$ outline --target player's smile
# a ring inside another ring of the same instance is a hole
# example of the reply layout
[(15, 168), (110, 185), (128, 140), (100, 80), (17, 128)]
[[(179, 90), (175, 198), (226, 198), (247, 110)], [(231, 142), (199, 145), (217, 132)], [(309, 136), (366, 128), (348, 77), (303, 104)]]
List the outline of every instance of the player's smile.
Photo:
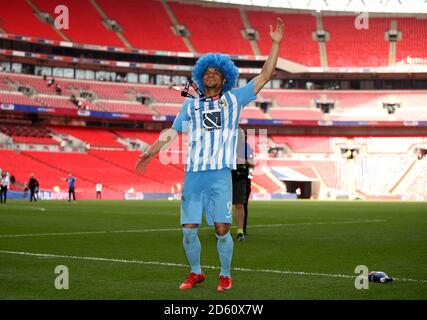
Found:
[(210, 88), (219, 86), (222, 82), (222, 76), (221, 72), (213, 68), (208, 68), (204, 74), (203, 73), (203, 78), (205, 86), (206, 87)]

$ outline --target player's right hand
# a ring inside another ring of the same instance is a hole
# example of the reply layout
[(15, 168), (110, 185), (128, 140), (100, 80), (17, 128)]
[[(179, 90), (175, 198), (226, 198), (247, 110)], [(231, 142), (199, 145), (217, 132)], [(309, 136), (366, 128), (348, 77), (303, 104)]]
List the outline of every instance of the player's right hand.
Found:
[(147, 153), (143, 152), (139, 157), (136, 164), (135, 169), (138, 172), (142, 174), (144, 173), (146, 169), (150, 159), (150, 155)]

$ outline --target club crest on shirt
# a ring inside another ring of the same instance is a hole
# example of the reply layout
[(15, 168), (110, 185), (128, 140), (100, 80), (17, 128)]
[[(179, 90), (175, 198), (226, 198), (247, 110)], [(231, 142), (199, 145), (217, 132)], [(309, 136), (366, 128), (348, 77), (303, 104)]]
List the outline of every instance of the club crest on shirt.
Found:
[(218, 103), (219, 103), (219, 106), (223, 108), (227, 108), (228, 106), (227, 100), (225, 98), (221, 98), (223, 99), (220, 99)]
[(207, 110), (202, 113), (202, 121), (203, 127), (207, 130), (212, 130), (221, 129), (222, 122), (221, 119), (221, 113), (218, 109), (217, 111), (213, 110)]

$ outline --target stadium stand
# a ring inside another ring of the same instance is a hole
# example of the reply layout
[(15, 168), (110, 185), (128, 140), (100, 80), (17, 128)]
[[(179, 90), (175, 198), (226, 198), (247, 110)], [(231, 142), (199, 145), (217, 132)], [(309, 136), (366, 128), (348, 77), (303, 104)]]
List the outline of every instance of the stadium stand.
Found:
[(0, 76), (0, 90), (3, 91), (7, 91), (11, 90), (11, 86), (9, 85), (9, 81), (4, 77), (1, 75)]
[(138, 87), (138, 91), (143, 94), (152, 98), (157, 102), (166, 103), (175, 103), (180, 104), (184, 102), (185, 98), (182, 97), (178, 91), (174, 90), (169, 86), (155, 85), (145, 85)]
[(159, 136), (160, 132), (158, 131), (147, 131), (116, 129), (115, 128), (114, 133), (118, 136), (125, 139), (138, 139), (148, 144), (153, 144), (155, 141)]
[(22, 35), (42, 37), (43, 38), (57, 40), (65, 40), (57, 33), (56, 33), (54, 28), (48, 24), (42, 22), (34, 13), (26, 0), (18, 0), (14, 1), (0, 1), (1, 22), (0, 27), (8, 33)]
[(139, 191), (164, 192), (170, 192), (170, 186), (160, 181), (154, 181), (143, 177), (134, 172), (130, 171), (104, 160), (86, 153), (66, 153), (44, 152), (34, 152), (24, 152), (22, 153), (41, 163), (46, 164), (51, 167), (63, 172), (64, 177), (70, 171), (79, 179), (77, 188), (81, 191), (93, 191), (97, 181), (102, 180), (105, 187), (115, 191), (125, 192), (132, 187)]
[(266, 117), (264, 113), (258, 108), (247, 106), (241, 112), (241, 113), (240, 117), (243, 119), (266, 119)]
[[(78, 106), (71, 101), (70, 97), (54, 96), (44, 95), (40, 95), (36, 97), (34, 97), (35, 102), (36, 100), (41, 105), (43, 105), (49, 107), (53, 107), (69, 109), (78, 109)], [(77, 99), (82, 102), (82, 106), (87, 106), (88, 109), (93, 110), (102, 110), (89, 102), (81, 98)]]
[(273, 134), (271, 137), (277, 145), (288, 145), (293, 152), (300, 153), (329, 153), (333, 152), (332, 146), (333, 144), (333, 138), (323, 137), (294, 136), (286, 136)]
[(43, 12), (49, 13), (52, 17), (56, 17), (55, 7), (59, 5), (65, 5), (68, 9), (71, 17), (70, 24), (68, 29), (62, 29), (62, 31), (72, 42), (91, 44), (117, 46), (124, 46), (121, 41), (113, 31), (107, 29), (103, 24), (102, 18), (93, 5), (87, 0), (74, 1), (72, 0), (33, 0), (33, 3)]
[(52, 126), (48, 128), (56, 133), (69, 135), (79, 139), (90, 145), (90, 148), (109, 148), (122, 149), (125, 147), (116, 140), (117, 136), (111, 132), (105, 129), (96, 129), (90, 128), (72, 127)]
[(328, 65), (332, 67), (353, 66), (361, 67), (368, 66), (388, 66), (389, 42), (385, 40), (385, 32), (389, 30), (391, 26), (390, 19), (369, 17), (369, 29), (356, 29), (354, 24), (355, 20), (355, 16), (347, 16), (337, 17), (323, 16), (322, 18), (325, 31), (329, 32), (331, 38), (326, 43), (328, 59)]
[(427, 42), (424, 36), (427, 32), (427, 22), (425, 19), (414, 17), (409, 18), (397, 18), (397, 28), (402, 34), (402, 39), (397, 42), (396, 59), (396, 64), (413, 64), (423, 66), (427, 65), (426, 59), (427, 57)]
[(271, 100), (273, 104), (283, 107), (294, 107), (292, 108), (300, 107), (304, 108), (305, 107), (314, 106), (314, 100), (319, 97), (319, 93), (315, 91), (297, 90), (287, 90), (267, 89), (263, 89), (259, 94), (262, 98)]
[[(243, 39), (241, 31), (244, 27), (238, 8), (212, 7), (193, 4), (185, 4), (177, 2), (170, 2), (169, 5), (174, 13), (179, 23), (186, 26), (190, 33), (189, 39), (197, 52), (205, 53), (208, 52), (225, 52), (231, 54), (236, 54), (249, 55), (253, 54), (248, 40)], [(210, 36), (206, 42), (208, 34)]]
[(39, 93), (48, 94), (54, 95), (55, 93), (54, 86), (47, 87), (47, 82), (40, 77), (28, 75), (20, 74), (6, 73), (8, 74), (1, 74), (2, 79), (8, 82), (14, 86), (14, 90), (17, 90), (21, 86), (30, 88), (35, 90)]
[[(23, 185), (28, 179), (31, 173), (35, 173), (40, 182), (43, 189), (50, 190), (55, 186), (59, 186), (62, 190), (66, 190), (66, 183), (62, 180), (70, 171), (79, 179), (77, 183), (78, 191), (87, 192), (92, 192), (97, 181), (102, 180), (105, 187), (111, 191), (122, 192), (134, 187), (137, 191), (152, 192), (170, 192), (172, 187), (182, 181), (183, 175), (182, 166), (170, 167), (164, 171), (165, 165), (155, 158), (150, 165), (150, 172), (162, 173), (158, 176), (149, 176), (143, 177), (134, 172), (134, 167), (139, 151), (102, 151), (92, 150), (88, 153), (58, 152), (45, 152), (27, 151), (19, 152), (8, 150), (0, 150), (2, 169), (12, 172), (19, 184)], [(53, 139), (46, 137), (33, 137), (19, 136), (23, 140), (16, 141), (14, 134), (12, 139), (17, 143), (34, 143), (40, 141), (47, 143), (52, 143)], [(19, 132), (31, 129), (24, 127), (13, 127), (1, 125), (1, 130), (10, 134), (12, 129)], [(46, 128), (38, 130), (31, 128), (32, 132), (38, 132), (45, 134), (51, 133)], [(79, 136), (76, 130), (68, 128), (67, 131)], [(106, 135), (96, 130), (97, 137)], [(96, 133), (92, 129), (92, 134)]]
[(268, 110), (270, 114), (272, 119), (283, 120), (319, 120), (323, 118), (323, 114), (320, 110), (312, 109), (290, 109), (276, 108), (272, 108)]
[(427, 196), (427, 161), (423, 161), (421, 169), (407, 189), (404, 192), (405, 196), (409, 196), (418, 200), (418, 199), (422, 200), (423, 199)]
[(136, 91), (134, 86), (128, 84), (114, 83), (110, 83), (91, 81), (82, 81), (78, 84), (87, 91), (91, 91), (95, 93), (97, 98), (102, 99), (118, 100), (122, 100), (126, 101), (135, 97)]
[(11, 172), (15, 177), (17, 181), (23, 189), (24, 184), (28, 182), (31, 173), (35, 174), (40, 183), (41, 188), (46, 189), (51, 189), (55, 186), (59, 186), (60, 188), (65, 190), (67, 186), (65, 181), (61, 181), (61, 177), (65, 177), (65, 173), (58, 169), (29, 157), (25, 153), (9, 150), (0, 150), (0, 154), (2, 169)]
[(123, 30), (123, 34), (127, 40), (131, 43), (132, 47), (151, 50), (157, 50), (189, 52), (180, 36), (174, 34), (171, 28), (172, 23), (160, 1), (126, 1), (125, 5), (123, 1), (109, 0), (100, 0), (98, 3), (110, 18), (117, 21)]
[(356, 176), (357, 189), (367, 195), (379, 196), (380, 195), (389, 195), (391, 187), (406, 170), (413, 160), (413, 158), (406, 155), (402, 155), (366, 156), (360, 155), (355, 159), (357, 171)]
[(271, 167), (288, 167), (304, 175), (309, 178), (315, 179), (319, 179), (324, 183), (327, 188), (346, 190), (347, 188), (348, 179), (347, 164), (343, 159), (334, 159), (336, 160), (326, 159), (313, 160), (307, 159), (296, 160), (280, 159), (275, 159), (273, 160), (268, 160), (268, 165)]
[[(316, 31), (316, 21), (314, 15), (302, 14), (284, 14), (282, 13), (278, 15), (284, 20), (285, 36), (280, 51), (280, 56), (286, 59), (308, 66), (320, 66), (320, 57), (319, 53), (318, 42), (314, 41), (311, 34)], [(251, 9), (246, 11), (251, 27), (255, 29), (259, 32), (260, 37), (257, 41), (261, 54), (268, 55), (271, 43), (269, 31), (266, 27), (272, 23), (277, 18), (278, 14), (272, 11), (256, 11)]]
[(13, 141), (17, 143), (32, 144), (51, 145), (59, 145), (60, 143), (50, 138), (42, 137), (34, 137), (16, 136), (12, 136)]
[(304, 162), (304, 165), (310, 166), (316, 170), (319, 174), (321, 179), (323, 180), (327, 187), (335, 189), (346, 190), (347, 188), (347, 172), (346, 168), (347, 168), (346, 164), (342, 161), (319, 161), (315, 162), (311, 161), (306, 161), (308, 162)]
[(380, 106), (383, 101), (391, 101), (400, 102), (405, 105), (412, 106), (418, 106), (423, 105), (423, 100), (426, 93), (424, 90), (413, 91), (415, 90), (386, 90), (382, 91), (368, 90), (301, 90), (263, 89), (259, 94), (265, 99), (270, 99), (273, 104), (281, 107), (300, 108), (315, 107), (316, 101), (331, 101), (337, 103), (337, 107), (345, 108), (364, 107), (370, 108)]
[[(150, 131), (115, 129), (111, 131), (104, 129), (51, 126), (47, 128), (41, 127), (2, 125), (0, 129), (4, 135), (11, 137), (14, 143), (34, 144), (32, 143), (59, 144), (50, 137), (54, 133), (60, 133), (75, 137), (91, 145), (89, 152), (74, 152), (2, 151), (2, 167), (7, 168), (17, 176), (19, 181), (24, 181), (37, 167), (37, 175), (49, 175), (51, 170), (56, 171), (52, 177), (65, 176), (69, 170), (82, 179), (79, 185), (82, 191), (91, 191), (98, 180), (102, 180), (109, 190), (116, 192), (125, 191), (131, 188), (146, 192), (170, 192), (178, 183), (182, 183), (185, 154), (180, 151), (186, 143), (186, 135), (181, 135), (172, 148), (178, 163), (168, 164), (163, 161), (172, 157), (170, 151), (161, 154), (152, 160), (146, 173), (142, 177), (133, 170), (140, 151), (126, 150), (126, 146), (117, 142), (115, 138), (134, 139), (151, 144), (157, 139), (159, 131)], [(257, 150), (256, 157), (257, 166), (253, 176), (254, 192), (284, 192), (284, 187), (269, 172), (269, 167), (288, 167), (312, 179), (319, 179), (327, 189), (347, 191), (350, 187), (353, 179), (357, 192), (368, 197), (391, 196), (395, 188), (413, 167), (414, 159), (413, 151), (416, 145), (421, 145), (427, 142), (427, 138), (419, 136), (393, 137), (355, 137), (351, 139), (359, 152), (353, 163), (347, 161), (341, 154), (340, 146), (350, 139), (343, 137), (322, 137), (270, 135), (274, 142), (288, 147), (287, 156), (268, 160), (262, 159), (264, 155)], [(415, 175), (412, 182), (407, 185), (405, 192), (414, 196), (422, 194), (420, 179)], [(44, 183), (47, 189), (61, 184), (57, 178), (48, 177)], [(256, 138), (252, 143), (259, 142)]]
[[(147, 168), (147, 173), (143, 176), (146, 178), (155, 181), (160, 181), (164, 184), (170, 186), (175, 186), (179, 183), (182, 183), (184, 175), (184, 171), (174, 164), (165, 164), (156, 158), (152, 158)], [(134, 173), (135, 164), (140, 154), (139, 151), (90, 151), (90, 155), (94, 156), (128, 171), (129, 172)], [(171, 190), (167, 190), (168, 193)]]
[[(183, 150), (187, 143), (187, 134), (180, 134), (176, 139), (171, 145), (167, 147), (167, 150), (160, 152), (159, 157), (165, 156), (166, 159), (170, 159), (173, 156), (175, 161), (174, 166), (182, 171), (184, 170), (184, 161), (186, 154)], [(138, 140), (144, 143), (150, 145), (154, 143), (159, 137), (160, 133), (159, 131), (151, 131), (129, 130), (117, 129), (113, 132), (119, 137), (127, 141), (133, 141), (137, 143)]]
[(361, 146), (366, 145), (367, 153), (376, 154), (381, 153), (390, 154), (407, 154), (410, 150), (415, 144), (422, 143), (423, 139), (424, 138), (418, 137), (360, 137), (355, 137), (354, 142), (355, 140), (356, 145)]
[[(254, 169), (252, 181), (252, 186), (255, 190), (254, 189), (255, 192), (264, 193), (272, 193), (285, 191), (285, 186), (283, 183), (279, 182), (275, 178), (273, 181), (272, 175), (267, 174), (265, 170), (264, 171), (262, 167), (258, 166)], [(268, 168), (267, 171), (268, 173)]]
[[(151, 112), (139, 102), (136, 101), (137, 96), (142, 94), (146, 97), (164, 104), (170, 103), (181, 104), (184, 100), (176, 90), (172, 90), (169, 86), (161, 86), (119, 83), (108, 83), (101, 81), (74, 80), (63, 78), (55, 78), (55, 84), (59, 83), (62, 89), (61, 95), (57, 95), (55, 91), (54, 85), (48, 86), (48, 81), (51, 77), (45, 80), (40, 76), (25, 75), (21, 74), (0, 73), (0, 78), (2, 86), (2, 94), (8, 94), (17, 90), (21, 86), (27, 87), (36, 91), (32, 93), (41, 100), (46, 102), (50, 106), (54, 107), (75, 108), (75, 106), (69, 104), (65, 99), (69, 99), (73, 95), (78, 96), (84, 92), (89, 93), (93, 93), (93, 99), (101, 106), (97, 108), (96, 103), (92, 104), (85, 99), (84, 104), (88, 106), (90, 110), (98, 110), (102, 111), (109, 110), (113, 112), (118, 112), (121, 108), (125, 112), (130, 109), (134, 113), (150, 114)], [(34, 105), (36, 102), (23, 98), (17, 97), (17, 102), (26, 100), (28, 105)], [(7, 103), (13, 103), (12, 97), (7, 99)], [(140, 110), (135, 110), (137, 105), (141, 106)], [(82, 98), (77, 99), (82, 100)]]
[[(391, 120), (414, 121), (426, 119), (427, 113), (424, 109), (426, 90), (386, 90), (382, 91), (368, 90), (304, 90), (262, 89), (258, 98), (270, 100), (273, 106), (264, 113), (252, 104), (244, 109), (242, 113), (242, 119), (263, 119), (319, 121), (324, 119), (333, 120)], [(56, 78), (54, 83), (59, 83), (63, 89), (62, 94), (56, 95), (53, 86), (47, 87), (48, 82), (39, 76), (4, 73), (0, 73), (0, 78), (3, 89), (0, 93), (1, 103), (77, 109), (69, 100), (73, 94), (90, 110), (142, 114), (155, 114), (175, 116), (178, 112), (183, 100), (176, 90), (172, 90), (169, 86), (103, 82), (104, 81), (74, 80), (63, 78)], [(316, 100), (334, 102), (335, 106), (326, 114), (316, 107)], [(400, 105), (391, 116), (383, 106), (383, 102), (396, 102)], [(147, 99), (144, 104), (135, 101), (138, 94), (143, 94)], [(36, 90), (23, 94), (17, 91), (21, 86)], [(89, 101), (79, 96), (85, 92), (92, 95), (87, 98), (95, 100)]]
[(180, 105), (170, 104), (166, 105), (154, 105), (151, 107), (161, 115), (172, 116), (176, 116), (178, 113), (180, 109)]
[(152, 112), (146, 107), (148, 106), (143, 105), (139, 102), (124, 101), (104, 100), (95, 100), (93, 104), (103, 111), (116, 112), (124, 113), (145, 114), (152, 114)]
[(32, 99), (25, 95), (20, 92), (0, 92), (0, 103), (7, 104), (17, 104), (33, 106), (41, 106), (42, 104)]
[[(328, 66), (333, 67), (346, 67), (387, 66), (389, 62), (390, 43), (385, 38), (385, 33), (390, 30), (392, 20), (397, 21), (397, 29), (401, 35), (396, 48), (396, 63), (400, 65), (411, 64), (426, 65), (427, 43), (423, 36), (427, 28), (427, 22), (419, 17), (389, 18), (369, 17), (369, 29), (356, 29), (354, 26), (355, 16), (328, 15), (320, 17), (325, 31), (329, 33), (329, 39), (325, 42)], [(170, 1), (167, 4), (179, 24), (184, 25), (189, 31), (189, 40), (197, 53), (216, 51), (232, 54), (254, 55), (249, 41), (243, 38), (242, 32), (244, 28), (243, 19), (238, 8), (208, 4), (186, 3)], [(118, 2), (113, 0), (100, 0), (96, 2), (102, 11), (111, 19), (116, 21), (121, 28), (124, 36), (133, 48), (185, 52), (190, 51), (180, 36), (175, 34), (172, 27), (173, 23), (161, 1), (146, 1), (142, 2), (127, 0)], [(35, 0), (31, 2), (43, 13), (49, 13), (52, 18), (56, 17), (54, 10), (56, 5), (66, 5), (73, 14), (70, 28), (61, 30), (72, 42), (122, 47), (127, 46), (115, 32), (107, 28), (100, 13), (89, 0), (75, 1)], [(286, 36), (279, 56), (307, 66), (320, 66), (319, 43), (313, 39), (313, 34), (316, 30), (316, 18), (314, 14), (296, 13), (279, 13), (285, 24)], [(38, 18), (29, 3), (24, 0), (0, 3), (1, 21), (0, 27), (7, 33), (41, 37), (47, 39), (64, 40), (54, 27)], [(267, 27), (275, 18), (278, 12), (249, 8), (244, 8), (250, 27), (259, 33), (259, 37), (256, 41), (262, 55), (267, 55), (270, 48), (270, 41)], [(211, 41), (205, 41), (207, 32), (212, 36)], [(227, 41), (222, 40), (227, 34)]]
[(52, 133), (47, 128), (43, 127), (22, 126), (10, 125), (0, 125), (0, 130), (3, 134), (8, 136), (12, 138), (13, 142), (17, 143), (30, 144), (55, 145), (59, 145), (60, 143), (52, 138)]

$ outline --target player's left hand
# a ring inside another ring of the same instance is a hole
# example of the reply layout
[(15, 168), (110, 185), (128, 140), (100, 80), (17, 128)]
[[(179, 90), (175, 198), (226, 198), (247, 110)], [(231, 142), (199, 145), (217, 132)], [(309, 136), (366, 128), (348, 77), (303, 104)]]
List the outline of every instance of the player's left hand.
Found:
[(280, 43), (283, 37), (284, 33), (284, 25), (283, 21), (279, 16), (276, 21), (276, 28), (273, 32), (273, 28), (271, 24), (270, 27), (270, 36), (273, 42)]

